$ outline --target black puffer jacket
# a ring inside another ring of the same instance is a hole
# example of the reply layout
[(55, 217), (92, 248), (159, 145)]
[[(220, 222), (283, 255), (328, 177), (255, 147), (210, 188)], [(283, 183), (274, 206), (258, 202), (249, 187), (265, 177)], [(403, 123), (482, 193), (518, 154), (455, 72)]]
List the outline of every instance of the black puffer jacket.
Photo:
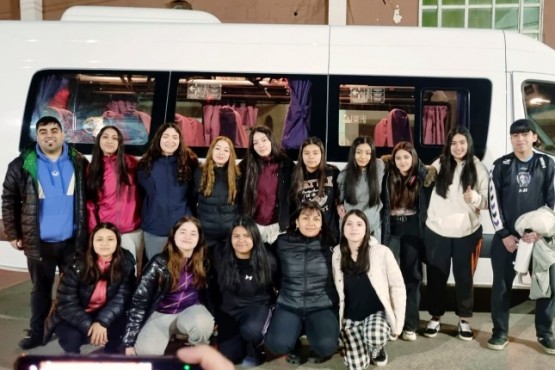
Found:
[[(222, 168), (214, 167), (215, 180), (211, 195), (206, 197), (199, 191), (201, 179), (202, 168), (197, 168), (195, 172), (195, 179), (196, 193), (198, 198), (197, 207), (197, 214), (204, 231), (209, 248), (218, 242), (224, 242), (228, 236), (233, 222), (238, 214), (238, 195), (233, 204), (228, 204), (227, 166)], [(238, 184), (236, 189), (239, 191)]]
[(332, 251), (330, 245), (323, 244), (319, 238), (307, 238), (297, 233), (292, 234), (288, 233), (279, 236), (276, 242), (276, 250), (281, 273), (281, 285), (278, 297), (277, 304), (289, 310), (304, 313), (325, 309), (337, 307), (338, 297), (333, 281), (331, 263)]
[[(25, 255), (32, 259), (41, 259), (39, 244), (40, 240), (38, 195), (37, 162), (36, 146), (34, 145), (21, 152), (23, 153), (9, 164), (3, 185), (2, 202), (2, 215), (6, 236), (9, 241), (21, 239)], [(74, 221), (76, 226), (75, 239), (76, 249), (80, 249), (87, 244), (87, 236), (88, 228), (86, 215), (87, 211), (85, 203), (85, 173), (87, 165), (87, 159), (73, 148), (68, 147), (71, 160), (74, 166), (75, 173), (74, 208)]]
[(107, 283), (106, 304), (95, 314), (95, 318), (89, 313), (85, 312), (97, 283), (83, 283), (80, 278), (85, 268), (84, 260), (79, 259), (65, 271), (58, 288), (56, 310), (51, 318), (52, 322), (47, 326), (49, 333), (45, 333), (48, 338), (57, 323), (63, 321), (80, 330), (85, 337), (91, 325), (96, 322), (107, 328), (116, 320), (124, 320), (123, 316), (129, 305), (134, 288), (135, 276), (135, 261), (131, 253), (124, 249), (121, 280), (115, 284)]
[[(129, 313), (124, 335), (122, 341), (124, 347), (133, 347), (135, 343), (140, 330), (146, 321), (155, 310), (165, 295), (170, 289), (170, 274), (167, 265), (167, 257), (163, 254), (158, 254), (153, 257), (146, 266), (142, 273), (140, 281), (132, 297)], [(198, 292), (200, 302), (206, 305), (209, 310), (212, 306), (207, 304), (207, 292), (203, 289)]]

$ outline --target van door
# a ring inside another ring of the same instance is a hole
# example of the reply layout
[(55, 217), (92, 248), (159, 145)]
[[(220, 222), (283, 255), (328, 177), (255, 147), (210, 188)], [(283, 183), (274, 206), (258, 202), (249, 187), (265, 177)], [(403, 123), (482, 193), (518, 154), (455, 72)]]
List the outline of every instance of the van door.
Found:
[(514, 119), (527, 118), (535, 122), (540, 143), (539, 149), (555, 158), (555, 75), (520, 72), (516, 72), (512, 74), (513, 101), (511, 105)]

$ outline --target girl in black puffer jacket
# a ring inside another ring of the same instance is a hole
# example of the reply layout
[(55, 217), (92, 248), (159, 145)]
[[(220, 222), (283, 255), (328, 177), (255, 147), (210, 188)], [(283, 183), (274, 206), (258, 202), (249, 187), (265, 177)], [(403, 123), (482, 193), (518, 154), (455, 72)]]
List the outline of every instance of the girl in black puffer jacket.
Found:
[(265, 342), (268, 349), (275, 354), (288, 354), (287, 361), (293, 364), (299, 364), (301, 360), (298, 354), (298, 338), (304, 331), (307, 335), (312, 351), (308, 362), (318, 363), (325, 361), (335, 353), (338, 347), (339, 329), (337, 310), (338, 298), (332, 276), (331, 262), (332, 252), (323, 211), (315, 201), (302, 202), (300, 207), (292, 216), (292, 221), (287, 233), (279, 236), (276, 243), (276, 249), (281, 276), (281, 284), (276, 306)]
[(135, 262), (131, 253), (121, 247), (121, 238), (116, 226), (110, 223), (99, 223), (93, 230), (90, 236), (88, 246), (83, 256), (78, 256), (74, 264), (67, 269), (61, 279), (57, 294), (57, 305), (54, 311), (47, 320), (47, 326), (46, 339), (55, 331), (59, 339), (60, 346), (67, 353), (80, 353), (80, 347), (88, 343), (105, 348), (106, 352), (115, 353), (119, 351), (125, 322), (125, 314), (128, 307), (134, 287), (135, 275)]

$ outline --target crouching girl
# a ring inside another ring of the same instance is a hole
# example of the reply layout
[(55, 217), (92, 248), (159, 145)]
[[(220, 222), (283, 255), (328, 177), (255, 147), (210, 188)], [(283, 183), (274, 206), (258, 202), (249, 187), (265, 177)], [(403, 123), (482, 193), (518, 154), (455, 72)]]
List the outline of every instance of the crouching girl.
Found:
[(377, 366), (385, 366), (389, 360), (384, 347), (391, 336), (399, 336), (403, 330), (405, 316), (406, 294), (402, 275), (394, 256), (389, 248), (380, 244), (371, 235), (367, 218), (361, 210), (351, 210), (345, 215), (342, 225), (343, 234), (338, 246), (334, 248), (332, 262), (334, 281), (339, 297), (340, 333), (344, 346), (345, 364), (352, 370), (366, 369), (371, 363)]
[(88, 245), (83, 255), (77, 257), (74, 264), (68, 267), (61, 278), (57, 294), (57, 304), (55, 310), (48, 318), (46, 324), (48, 329), (46, 335), (48, 339), (54, 330), (65, 353), (80, 353), (80, 347), (87, 343), (104, 348), (106, 352), (117, 353), (120, 348), (125, 319), (125, 312), (128, 307), (134, 286), (135, 276), (134, 259), (131, 253), (121, 247), (121, 237), (115, 225), (108, 223), (100, 223), (92, 230)]
[(172, 228), (162, 253), (155, 255), (145, 268), (131, 302), (131, 306), (123, 340), (126, 354), (153, 355), (163, 355), (172, 335), (177, 334), (187, 335), (189, 343), (194, 344), (208, 343), (214, 327), (214, 318), (202, 303), (205, 298), (206, 272), (204, 261), (206, 247), (202, 230), (199, 221), (192, 217), (182, 217)]

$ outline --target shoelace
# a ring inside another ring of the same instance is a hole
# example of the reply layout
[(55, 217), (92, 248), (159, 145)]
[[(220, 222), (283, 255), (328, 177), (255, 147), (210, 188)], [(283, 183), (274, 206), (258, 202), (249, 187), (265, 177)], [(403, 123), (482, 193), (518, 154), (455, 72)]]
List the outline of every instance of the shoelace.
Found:
[(466, 322), (460, 322), (459, 325), (460, 331), (463, 332), (472, 332), (472, 330), (470, 324)]

